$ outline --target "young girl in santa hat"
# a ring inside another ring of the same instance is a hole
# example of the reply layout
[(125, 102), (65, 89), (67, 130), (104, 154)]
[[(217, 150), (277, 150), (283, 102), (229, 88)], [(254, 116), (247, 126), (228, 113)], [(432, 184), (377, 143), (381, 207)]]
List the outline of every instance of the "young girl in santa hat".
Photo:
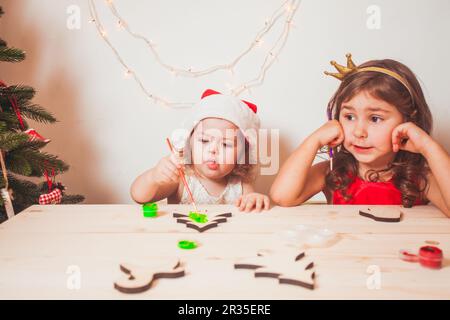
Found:
[[(410, 69), (401, 63), (390, 59), (369, 61), (359, 66), (355, 65), (348, 54), (346, 67), (331, 62), (339, 72), (331, 75), (343, 81), (329, 103), (328, 110), (330, 120), (305, 139), (284, 164), (271, 188), (271, 196), (274, 201), (283, 206), (292, 206), (301, 204), (322, 190), (330, 204), (350, 204), (401, 205), (409, 207), (430, 201), (450, 217), (450, 158), (447, 152), (429, 135), (432, 127), (432, 116), (418, 81)], [(317, 153), (324, 145), (333, 148), (334, 154), (330, 161), (326, 161), (311, 165)]]
[(173, 155), (162, 158), (156, 166), (137, 177), (131, 187), (131, 196), (138, 203), (152, 202), (167, 198), (169, 203), (190, 204), (189, 194), (180, 178), (178, 168), (182, 168), (186, 174), (186, 180), (192, 193), (194, 200), (197, 204), (234, 204), (242, 211), (248, 212), (252, 210), (259, 211), (263, 209), (269, 209), (269, 196), (254, 192), (252, 184), (257, 161), (257, 132), (260, 126), (256, 105), (212, 90), (208, 90), (203, 93), (201, 100), (193, 108), (191, 116), (184, 124), (183, 161)]

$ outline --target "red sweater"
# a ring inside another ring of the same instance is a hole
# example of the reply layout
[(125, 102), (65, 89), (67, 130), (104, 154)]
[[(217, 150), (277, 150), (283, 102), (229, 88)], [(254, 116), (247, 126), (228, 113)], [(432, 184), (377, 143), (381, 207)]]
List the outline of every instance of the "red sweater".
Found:
[[(385, 182), (375, 182), (365, 181), (359, 177), (355, 177), (354, 181), (349, 185), (346, 194), (351, 196), (350, 200), (345, 200), (340, 191), (333, 191), (333, 204), (350, 204), (359, 205), (363, 204), (376, 205), (402, 205), (402, 199), (400, 190), (393, 184), (392, 180)], [(414, 205), (426, 204), (419, 199), (417, 199)]]

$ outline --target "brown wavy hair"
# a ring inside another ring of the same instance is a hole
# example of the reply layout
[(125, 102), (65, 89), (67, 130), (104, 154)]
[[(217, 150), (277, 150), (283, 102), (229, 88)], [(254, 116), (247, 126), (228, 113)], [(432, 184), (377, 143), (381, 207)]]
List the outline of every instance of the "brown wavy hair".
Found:
[[(403, 116), (404, 122), (412, 122), (429, 134), (432, 128), (432, 116), (418, 80), (412, 71), (402, 63), (389, 59), (369, 61), (357, 67), (379, 67), (388, 69), (397, 73), (406, 80), (411, 92), (398, 80), (386, 74), (370, 71), (355, 73), (346, 76), (328, 104), (328, 111), (332, 114), (334, 119), (338, 120), (342, 104), (350, 100), (360, 92), (366, 92), (375, 97), (395, 106)], [(371, 170), (367, 173), (366, 179), (373, 182), (379, 181), (381, 172), (391, 172), (394, 185), (399, 189), (402, 195), (402, 203), (404, 207), (412, 207), (417, 200), (427, 201), (424, 196), (424, 192), (428, 186), (427, 175), (429, 171), (425, 158), (420, 154), (400, 150), (392, 162), (388, 164), (387, 168), (379, 171)], [(325, 179), (327, 188), (332, 191), (340, 191), (346, 201), (352, 197), (344, 192), (358, 174), (358, 163), (352, 154), (341, 145), (335, 153), (333, 159), (334, 169), (327, 174)]]

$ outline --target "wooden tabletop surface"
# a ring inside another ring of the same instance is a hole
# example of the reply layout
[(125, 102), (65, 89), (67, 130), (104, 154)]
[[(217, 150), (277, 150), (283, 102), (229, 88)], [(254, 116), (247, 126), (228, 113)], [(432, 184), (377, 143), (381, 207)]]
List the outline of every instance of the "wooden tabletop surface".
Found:
[[(208, 214), (231, 212), (233, 216), (217, 228), (200, 233), (176, 222), (172, 212), (188, 213), (191, 207), (181, 205), (161, 205), (158, 218), (144, 218), (140, 205), (35, 205), (0, 225), (0, 299), (257, 299), (450, 299), (450, 220), (433, 206), (419, 206), (408, 209), (402, 208), (403, 220), (397, 223), (377, 222), (359, 215), (360, 206), (305, 205), (291, 208), (274, 207), (264, 213), (242, 213), (232, 206), (201, 206), (200, 210), (208, 210)], [(314, 262), (316, 278), (314, 291), (288, 284), (279, 284), (276, 279), (255, 278), (252, 270), (236, 270), (233, 263), (254, 256), (260, 251), (291, 256), (306, 251), (306, 257)], [(118, 265), (129, 262), (140, 264), (175, 257), (179, 258), (185, 270), (185, 276), (178, 279), (157, 279), (149, 290), (138, 294), (124, 294), (114, 289), (114, 282), (122, 275)], [(338, 234), (337, 241), (325, 247), (305, 247), (300, 243), (292, 244), (280, 235), (284, 230), (291, 229), (298, 225), (330, 229)], [(402, 261), (398, 256), (400, 248), (415, 252), (428, 243), (436, 244), (444, 253), (443, 267), (438, 270), (427, 269), (416, 263)], [(177, 245), (179, 240), (191, 240), (199, 243), (199, 248), (192, 250), (181, 250)]]

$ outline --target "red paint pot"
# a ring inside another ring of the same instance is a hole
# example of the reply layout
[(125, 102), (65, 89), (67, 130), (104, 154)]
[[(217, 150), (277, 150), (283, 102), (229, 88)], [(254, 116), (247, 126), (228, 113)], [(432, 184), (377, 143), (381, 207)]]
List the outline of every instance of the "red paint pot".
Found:
[(442, 250), (434, 246), (424, 246), (420, 248), (419, 253), (419, 261), (422, 266), (429, 268), (436, 269), (440, 269), (442, 266), (443, 257)]

